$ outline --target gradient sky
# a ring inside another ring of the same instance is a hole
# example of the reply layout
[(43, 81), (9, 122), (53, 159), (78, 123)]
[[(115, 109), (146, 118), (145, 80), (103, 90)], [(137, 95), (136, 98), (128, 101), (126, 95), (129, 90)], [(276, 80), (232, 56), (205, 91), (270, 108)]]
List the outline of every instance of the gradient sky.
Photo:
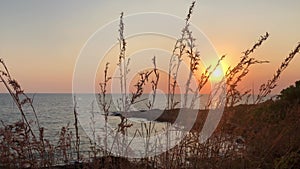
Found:
[[(41, 92), (62, 93), (72, 92), (72, 80), (75, 63), (80, 50), (91, 35), (98, 29), (109, 22), (118, 18), (121, 11), (128, 15), (140, 12), (160, 12), (167, 13), (184, 18), (191, 1), (183, 0), (158, 0), (146, 1), (140, 0), (110, 1), (48, 0), (31, 0), (21, 1), (1, 0), (0, 5), (0, 57), (4, 59), (12, 74), (21, 84), (25, 91), (37, 93)], [(253, 83), (257, 87), (271, 77), (281, 62), (296, 45), (300, 40), (300, 0), (254, 0), (250, 1), (234, 0), (198, 0), (192, 18), (192, 23), (202, 30), (209, 39), (216, 49), (218, 54), (228, 54), (225, 63), (234, 65), (238, 60), (242, 52), (249, 48), (259, 37), (267, 31), (271, 35), (269, 39), (254, 55), (259, 59), (270, 60), (271, 64), (255, 66), (242, 84), (245, 89), (251, 88)], [(284, 73), (279, 82), (279, 86), (273, 91), (276, 93), (300, 79), (300, 55), (298, 54)], [(5, 92), (4, 88), (0, 86), (0, 92)], [(167, 26), (166, 22), (158, 26)], [(113, 30), (118, 34), (117, 29)]]

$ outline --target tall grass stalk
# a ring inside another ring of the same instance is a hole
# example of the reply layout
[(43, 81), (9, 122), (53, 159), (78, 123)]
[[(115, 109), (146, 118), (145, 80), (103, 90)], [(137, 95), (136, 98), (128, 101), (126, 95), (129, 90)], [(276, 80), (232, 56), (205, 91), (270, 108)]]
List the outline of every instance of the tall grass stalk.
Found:
[(210, 66), (207, 68), (206, 68), (205, 72), (201, 74), (201, 78), (199, 79), (198, 80), (196, 90), (193, 91), (193, 96), (191, 100), (190, 108), (193, 109), (195, 106), (196, 102), (200, 97), (200, 93), (204, 86), (206, 85), (214, 71), (220, 66), (221, 62), (225, 57), (225, 55), (223, 55), (217, 62), (215, 66), (214, 66), (212, 70), (210, 70), (211, 66)]
[[(46, 152), (46, 149), (44, 137), (44, 128), (40, 126), (39, 119), (38, 119), (36, 111), (33, 105), (33, 98), (29, 98), (27, 94), (23, 91), (20, 85), (17, 81), (17, 80), (13, 79), (9, 71), (9, 70), (3, 60), (4, 59), (0, 59), (0, 63), (4, 69), (0, 69), (0, 82), (2, 82), (12, 98), (14, 102), (17, 106), (21, 114), (23, 120), (27, 126), (28, 127), (28, 131), (31, 133), (33, 141), (39, 144), (38, 149), (39, 154), (41, 159), (42, 159), (42, 162), (41, 162), (43, 166), (47, 166), (49, 161), (47, 160), (45, 156)], [(34, 115), (36, 124), (37, 124), (38, 129), (39, 133), (39, 139), (38, 139), (33, 131), (32, 127), (25, 114), (25, 110), (24, 112), (23, 107), (26, 104), (30, 106), (31, 110), (31, 111)]]
[(179, 102), (176, 102), (174, 96), (175, 98), (175, 94), (176, 88), (178, 84), (177, 80), (178, 74), (179, 69), (182, 62), (182, 58), (185, 53), (186, 55), (186, 46), (185, 41), (188, 28), (193, 9), (195, 5), (195, 1), (193, 1), (191, 7), (190, 5), (189, 11), (185, 20), (185, 26), (181, 32), (181, 37), (178, 39), (177, 40), (174, 46), (171, 57), (169, 62), (168, 79), (168, 88), (167, 105), (167, 109), (174, 109)]
[[(187, 48), (188, 48), (186, 52), (187, 53), (187, 57), (190, 59), (189, 68), (190, 68), (188, 77), (185, 88), (184, 98), (183, 107), (186, 108), (187, 106), (188, 97), (189, 91), (192, 91), (191, 87), (190, 89), (190, 84), (193, 76), (196, 70), (197, 72), (199, 64), (200, 58), (200, 53), (195, 47), (195, 40), (196, 40), (192, 35), (192, 31), (189, 30), (189, 23), (186, 27), (187, 39), (186, 38), (187, 44)], [(192, 8), (190, 8), (190, 12), (192, 12)], [(193, 13), (188, 13), (191, 14)]]
[(129, 68), (128, 68), (130, 60), (129, 57), (127, 60), (126, 53), (126, 41), (124, 37), (124, 28), (123, 15), (123, 11), (120, 16), (119, 31), (119, 47), (120, 49), (118, 67), (119, 65), (120, 77), (120, 85), (122, 97), (123, 110), (122, 111), (126, 113), (128, 111), (127, 108), (128, 101), (127, 90), (127, 75), (129, 72)]
[(105, 122), (104, 126), (105, 134), (104, 140), (105, 156), (107, 155), (107, 147), (108, 149), (107, 143), (108, 139), (107, 141), (108, 136), (107, 133), (108, 132), (107, 127), (108, 127), (107, 125), (109, 112), (111, 105), (112, 101), (111, 97), (108, 101), (106, 95), (107, 97), (107, 86), (112, 77), (108, 76), (109, 63), (106, 63), (106, 65), (104, 71), (104, 81), (99, 84), (100, 85), (100, 89), (101, 91), (99, 95), (98, 94), (99, 99), (99, 103), (101, 106), (102, 110), (104, 113)]
[(153, 64), (154, 68), (153, 69), (154, 77), (151, 81), (152, 97), (152, 99), (148, 101), (148, 103), (146, 105), (150, 111), (153, 107), (156, 99), (156, 95), (159, 81), (160, 76), (159, 72), (157, 68), (156, 59), (155, 55), (152, 59)]
[(288, 66), (294, 57), (299, 53), (300, 47), (300, 43), (298, 43), (298, 44), (289, 54), (284, 60), (273, 76), (273, 78), (269, 80), (265, 83), (261, 85), (259, 89), (259, 93), (255, 101), (256, 104), (261, 102), (264, 101), (265, 97), (269, 95), (273, 89), (277, 86), (277, 83), (282, 73)]
[(227, 88), (226, 95), (226, 106), (227, 106), (231, 107), (242, 100), (242, 98), (251, 92), (251, 90), (248, 90), (242, 94), (243, 93), (238, 90), (238, 85), (242, 80), (249, 72), (250, 65), (251, 66), (257, 64), (269, 63), (269, 61), (264, 61), (258, 60), (252, 57), (250, 57), (251, 54), (267, 40), (269, 36), (269, 32), (266, 32), (265, 35), (261, 36), (259, 40), (249, 49), (244, 52), (239, 62), (233, 68), (229, 67), (225, 75)]
[[(118, 65), (120, 73), (120, 86), (122, 98), (121, 97), (122, 109), (122, 113), (125, 114), (128, 112), (128, 107), (129, 101), (128, 103), (127, 88), (127, 75), (129, 72), (129, 68), (128, 68), (130, 60), (131, 59), (127, 59), (126, 54), (126, 41), (124, 37), (124, 28), (123, 15), (123, 11), (120, 16), (119, 31), (119, 49), (120, 49)], [(118, 126), (119, 126), (118, 132), (119, 131), (125, 134), (125, 129), (133, 125), (129, 124), (127, 124), (127, 119), (122, 115), (120, 116), (121, 120), (121, 121)]]
[(75, 148), (77, 160), (79, 163), (80, 157), (80, 138), (78, 128), (78, 123), (77, 104), (76, 97), (75, 95), (73, 99), (74, 103), (73, 111), (74, 117), (74, 123), (76, 140), (75, 141)]
[[(2, 59), (0, 59), (0, 64), (4, 67), (4, 71), (0, 69), (0, 77), (1, 81), (4, 85), (14, 101), (18, 108), (21, 114), (23, 119), (26, 123), (27, 124), (32, 135), (35, 139), (35, 135), (33, 132), (24, 112), (23, 107), (26, 103), (29, 103), (31, 107), (37, 122), (39, 129), (41, 128), (39, 122), (34, 108), (32, 105), (32, 99), (29, 98), (24, 92), (19, 84), (16, 80), (12, 78), (6, 65)], [(23, 99), (20, 98), (20, 94), (21, 95), (26, 97)]]

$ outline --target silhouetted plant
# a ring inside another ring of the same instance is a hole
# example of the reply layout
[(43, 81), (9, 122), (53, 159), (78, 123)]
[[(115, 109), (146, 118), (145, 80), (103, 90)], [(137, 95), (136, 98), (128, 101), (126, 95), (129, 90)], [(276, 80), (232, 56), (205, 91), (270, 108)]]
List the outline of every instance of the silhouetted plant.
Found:
[(127, 59), (126, 54), (126, 41), (124, 37), (124, 28), (123, 15), (123, 11), (120, 16), (119, 31), (119, 46), (120, 50), (119, 57), (119, 61), (117, 65), (118, 65), (120, 73), (120, 86), (122, 97), (122, 110), (123, 112), (127, 112), (129, 110), (125, 109), (129, 106), (127, 106), (128, 101), (127, 90), (127, 75), (129, 71), (128, 67), (129, 65), (130, 59)]
[(108, 134), (107, 136), (108, 129), (107, 131), (107, 126), (109, 111), (112, 101), (112, 99), (107, 100), (107, 86), (111, 78), (108, 74), (109, 63), (106, 63), (106, 65), (104, 71), (104, 81), (99, 84), (100, 85), (100, 89), (101, 91), (98, 96), (99, 98), (99, 103), (104, 114), (105, 121), (104, 128), (105, 132), (104, 141), (104, 154), (106, 157), (107, 153), (107, 148), (108, 150), (107, 144), (108, 139), (107, 141)]
[[(40, 126), (39, 119), (38, 119), (36, 111), (33, 105), (33, 98), (29, 98), (27, 95), (22, 89), (20, 85), (17, 81), (18, 80), (13, 79), (6, 65), (2, 59), (0, 59), (0, 63), (4, 69), (0, 69), (0, 82), (2, 82), (9, 93), (21, 114), (22, 118), (23, 121), (26, 126), (26, 130), (30, 133), (32, 137), (28, 136), (29, 142), (30, 140), (29, 144), (34, 144), (36, 148), (29, 150), (31, 153), (35, 152), (39, 154), (39, 157), (43, 160), (41, 160), (40, 164), (34, 164), (36, 165), (31, 164), (34, 166), (38, 165), (39, 166), (49, 166), (51, 161), (49, 159), (51, 151), (48, 151), (48, 157), (47, 155), (47, 151), (46, 149), (50, 150), (52, 149), (50, 144), (49, 144), (48, 140), (44, 139), (44, 131), (43, 127)], [(36, 121), (39, 138), (36, 137), (35, 133), (34, 133), (31, 125), (27, 118), (23, 109), (24, 104), (25, 105), (29, 105), (34, 115)], [(45, 146), (45, 142), (47, 143)]]
[[(191, 7), (190, 5), (189, 11), (185, 20), (185, 26), (181, 32), (181, 36), (176, 42), (174, 48), (172, 52), (172, 55), (169, 62), (168, 81), (168, 88), (167, 105), (167, 109), (174, 109), (179, 102), (175, 102), (175, 94), (176, 88), (178, 84), (177, 81), (178, 73), (182, 60), (183, 55), (185, 55), (187, 51), (186, 48), (186, 38), (190, 20), (194, 6), (195, 6), (195, 1), (193, 1)], [(198, 53), (196, 58), (193, 54), (191, 57), (192, 60), (197, 61), (198, 59)], [(189, 46), (193, 48), (194, 43)], [(191, 40), (194, 41), (194, 40), (191, 36)], [(196, 62), (194, 65), (197, 66)]]
[(188, 107), (187, 102), (188, 104), (188, 96), (191, 92), (193, 95), (189, 108), (194, 108), (196, 102), (199, 98), (199, 94), (201, 90), (207, 83), (211, 75), (216, 69), (220, 64), (221, 60), (223, 60), (225, 56), (222, 56), (218, 61), (211, 72), (210, 70), (211, 66), (208, 67), (202, 75), (200, 79), (197, 80), (197, 86), (195, 90), (190, 87), (192, 78), (199, 69), (201, 59), (200, 56), (200, 51), (196, 47), (195, 43), (196, 39), (193, 37), (192, 32), (189, 28), (190, 24), (190, 20), (192, 15), (193, 9), (195, 5), (195, 1), (193, 1), (185, 20), (185, 26), (182, 31), (181, 38), (176, 41), (170, 61), (169, 65), (168, 86), (168, 92), (167, 109), (174, 109), (179, 102), (175, 101), (175, 89), (176, 91), (178, 73), (183, 57), (187, 57), (189, 60), (189, 72), (185, 87), (183, 105), (182, 107), (184, 108)]
[(76, 108), (77, 110), (77, 104), (76, 97), (75, 95), (73, 99), (74, 103), (73, 112), (74, 116), (74, 120), (75, 134), (75, 148), (77, 160), (78, 162), (80, 159), (80, 138), (78, 128), (78, 121), (77, 112)]
[[(196, 40), (192, 35), (192, 31), (189, 30), (189, 25), (188, 23), (185, 29), (186, 29), (187, 38), (185, 39), (187, 44), (186, 45), (187, 49), (186, 50), (187, 56), (190, 60), (189, 65), (189, 73), (185, 88), (184, 99), (183, 108), (187, 107), (188, 95), (190, 90), (191, 91), (192, 89), (190, 87), (191, 82), (192, 78), (195, 74), (195, 71), (197, 71), (200, 63), (199, 64), (200, 58), (200, 53), (197, 49), (195, 44), (195, 40)], [(193, 3), (191, 8), (190, 9), (189, 15), (191, 15), (193, 5), (195, 4)]]
[[(118, 65), (120, 73), (120, 86), (122, 98), (121, 97), (122, 110), (121, 110), (123, 113), (124, 114), (128, 112), (129, 104), (127, 93), (127, 75), (129, 72), (129, 68), (128, 68), (130, 60), (131, 59), (127, 59), (126, 54), (126, 41), (124, 37), (124, 28), (123, 15), (123, 11), (120, 16), (119, 31), (119, 47), (120, 49)], [(122, 115), (120, 116), (121, 120), (121, 121), (118, 126), (119, 126), (118, 131), (120, 131), (123, 133), (125, 133), (125, 129), (132, 126), (132, 124), (127, 124), (127, 119)]]
[(64, 163), (68, 163), (71, 159), (71, 154), (70, 154), (72, 146), (72, 134), (69, 128), (69, 124), (65, 125), (67, 126), (62, 127), (59, 136), (58, 146), (55, 148), (62, 153), (62, 155)]
[[(197, 100), (200, 98), (200, 92), (207, 83), (209, 80), (213, 72), (220, 66), (221, 62), (225, 57), (225, 55), (223, 55), (218, 61), (212, 70), (210, 70), (211, 68), (211, 66), (207, 67), (206, 69), (201, 75), (200, 79), (197, 80), (197, 85), (196, 90), (193, 91), (193, 96), (191, 100), (190, 108), (193, 109)], [(209, 100), (206, 106), (209, 107), (210, 107), (211, 103), (212, 100), (209, 98), (213, 96), (214, 95), (209, 95), (211, 96), (207, 99)]]
[(98, 96), (99, 98), (99, 104), (100, 104), (103, 111), (104, 112), (105, 120), (107, 123), (107, 119), (112, 100), (111, 99), (107, 100), (108, 99), (107, 96), (107, 86), (109, 82), (112, 79), (110, 78), (112, 77), (108, 76), (108, 73), (109, 63), (106, 63), (106, 65), (104, 71), (104, 81), (100, 83), (99, 82), (101, 92), (100, 92)]
[(158, 84), (160, 76), (158, 75), (160, 75), (158, 70), (157, 68), (156, 61), (156, 57), (154, 56), (152, 60), (154, 68), (153, 69), (154, 77), (155, 75), (154, 79), (151, 80), (152, 97), (152, 99), (148, 101), (149, 102), (145, 105), (147, 106), (149, 110), (153, 108), (156, 98), (156, 94), (158, 86)]
[(300, 43), (298, 43), (298, 44), (295, 48), (291, 53), (289, 53), (288, 57), (285, 58), (283, 62), (282, 62), (280, 66), (275, 73), (272, 79), (269, 80), (265, 83), (261, 85), (259, 89), (259, 93), (255, 102), (255, 103), (259, 103), (263, 101), (264, 101), (265, 97), (269, 95), (273, 89), (277, 86), (277, 82), (280, 77), (281, 73), (286, 69), (291, 61), (295, 56), (295, 55), (299, 53), (300, 47)]
[(288, 101), (290, 103), (298, 102), (299, 104), (300, 98), (300, 81), (296, 81), (295, 84), (296, 85), (292, 85), (285, 89), (283, 89), (280, 93), (279, 98), (282, 100)]
[[(0, 69), (0, 79), (1, 81), (4, 85), (13, 99), (19, 110), (22, 116), (22, 117), (28, 126), (29, 128), (29, 130), (33, 136), (34, 138), (35, 136), (35, 135), (32, 130), (30, 125), (25, 115), (25, 113), (22, 106), (28, 103), (32, 109), (32, 113), (33, 112), (36, 119), (37, 124), (39, 129), (41, 128), (39, 122), (34, 108), (32, 104), (33, 100), (26, 95), (19, 84), (16, 80), (12, 78), (7, 67), (2, 59), (0, 59), (0, 64), (4, 67), (4, 71)], [(23, 99), (19, 96), (24, 96), (24, 99)]]
[(249, 73), (249, 69), (251, 65), (266, 63), (270, 63), (267, 61), (259, 61), (252, 57), (248, 58), (257, 48), (261, 46), (263, 42), (267, 40), (269, 36), (269, 32), (265, 32), (267, 33), (261, 37), (253, 46), (252, 48), (245, 51), (238, 64), (232, 68), (229, 67), (225, 75), (226, 79), (227, 90), (226, 93), (226, 106), (230, 106), (231, 107), (240, 102), (244, 96), (248, 95), (251, 91), (252, 90), (248, 90), (243, 93), (241, 92), (237, 89), (239, 81), (240, 83), (244, 77)]

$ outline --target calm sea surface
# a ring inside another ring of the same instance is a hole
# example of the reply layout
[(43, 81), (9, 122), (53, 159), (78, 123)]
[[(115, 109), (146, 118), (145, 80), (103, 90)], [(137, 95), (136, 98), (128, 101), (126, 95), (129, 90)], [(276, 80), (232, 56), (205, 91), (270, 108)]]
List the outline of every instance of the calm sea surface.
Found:
[[(70, 128), (74, 134), (74, 115), (73, 111), (74, 107), (72, 94), (28, 94), (29, 98), (34, 98), (33, 103), (34, 107), (36, 110), (38, 118), (40, 124), (45, 130), (45, 137), (54, 143), (58, 142), (59, 134), (60, 129), (68, 124)], [(9, 124), (17, 121), (22, 119), (21, 115), (17, 107), (9, 94), (0, 94), (0, 118), (5, 124)], [(95, 100), (95, 95), (91, 94), (80, 94), (75, 97), (78, 102), (77, 109), (81, 112), (85, 112), (89, 114), (94, 111), (97, 113), (97, 108), (98, 104)], [(38, 128), (34, 128), (36, 120), (29, 106), (24, 106), (24, 111), (25, 109), (27, 119), (32, 121), (32, 125), (35, 130)], [(164, 108), (165, 104), (165, 96), (157, 96), (155, 106), (155, 108)], [(89, 146), (89, 140), (87, 136), (82, 128), (80, 128), (81, 144)], [(146, 100), (144, 102), (140, 102), (132, 107), (133, 110), (142, 109), (147, 109)], [(120, 96), (115, 96), (112, 97), (113, 101), (110, 111), (116, 111), (119, 103), (116, 98)], [(120, 118), (114, 117), (118, 119), (112, 120), (112, 123), (118, 123)]]
[[(29, 97), (34, 98), (33, 103), (34, 107), (35, 107), (40, 124), (45, 130), (45, 136), (52, 141), (57, 141), (59, 132), (61, 128), (69, 123), (70, 128), (74, 128), (73, 126), (74, 120), (73, 109), (73, 105), (72, 94), (29, 94)], [(0, 94), (0, 119), (6, 124), (12, 123), (22, 119), (21, 115), (17, 107), (13, 101), (9, 94)], [(28, 106), (23, 106), (26, 113), (27, 118), (32, 121), (32, 126), (36, 126), (35, 123), (36, 121), (34, 115)]]
[[(59, 132), (61, 128), (69, 124), (70, 129), (74, 131), (74, 116), (73, 111), (74, 107), (72, 94), (28, 94), (29, 98), (34, 98), (33, 101), (34, 108), (36, 109), (37, 114), (40, 125), (45, 128), (45, 137), (54, 143), (58, 141), (59, 136)], [(9, 94), (0, 94), (0, 118), (5, 124), (9, 124), (17, 121), (22, 119), (21, 115), (17, 107), (13, 101)], [(93, 111), (97, 113), (99, 111), (99, 107), (97, 103), (96, 98), (94, 94), (80, 94), (75, 97), (78, 102), (77, 107), (78, 111), (83, 112), (89, 114)], [(146, 104), (151, 95), (146, 95), (141, 98), (142, 101), (132, 106), (132, 110), (146, 110), (147, 108)], [(154, 104), (154, 108), (160, 109), (164, 109), (166, 102), (166, 96), (161, 94), (156, 95), (156, 100)], [(32, 121), (32, 125), (34, 129), (38, 128), (34, 128), (36, 120), (29, 106), (24, 106), (24, 111), (25, 109), (27, 119)], [(119, 95), (108, 96), (112, 99), (112, 105), (109, 111), (113, 112), (118, 110), (119, 100), (118, 102)], [(89, 144), (89, 140), (84, 131), (80, 127), (81, 144)], [(179, 101), (181, 97), (178, 94), (175, 99)], [(115, 119), (111, 123), (117, 123), (120, 121)]]
[[(33, 103), (34, 107), (35, 107), (40, 125), (45, 128), (45, 138), (56, 146), (59, 138), (59, 133), (62, 127), (69, 125), (70, 130), (75, 134), (74, 125), (74, 115), (73, 108), (74, 110), (73, 98), (72, 94), (28, 94), (29, 97), (34, 98)], [(21, 115), (17, 107), (13, 101), (9, 94), (0, 94), (0, 120), (5, 124), (9, 124), (17, 121), (22, 119)], [(102, 114), (97, 103), (96, 98), (94, 94), (79, 94), (75, 96), (78, 103), (76, 109), (82, 114), (87, 114), (89, 118), (91, 114), (94, 113)], [(81, 124), (79, 130), (80, 137), (81, 141), (81, 151), (87, 151), (90, 146), (90, 142), (89, 138), (86, 133), (81, 126), (84, 126), (85, 129), (92, 128), (91, 125), (92, 119), (88, 118), (87, 117), (86, 121), (79, 120)], [(132, 106), (132, 110), (148, 110), (146, 105), (151, 97), (151, 95), (146, 95), (141, 98), (142, 101)], [(158, 94), (155, 101), (154, 108), (159, 109), (164, 109), (167, 100), (166, 95)], [(24, 111), (25, 109), (27, 119), (32, 121), (33, 130), (37, 131), (36, 122), (34, 115), (30, 110), (30, 106), (24, 106)], [(118, 111), (119, 101), (120, 95), (111, 95), (108, 97), (112, 98), (112, 105), (110, 111), (113, 112)], [(114, 116), (110, 118), (109, 124), (116, 127), (120, 120), (119, 117)], [(203, 108), (207, 100), (207, 96), (202, 96), (199, 103), (198, 108)], [(175, 98), (178, 101), (184, 97), (177, 94)], [(137, 126), (141, 126), (138, 121)], [(160, 123), (156, 123), (159, 127)]]

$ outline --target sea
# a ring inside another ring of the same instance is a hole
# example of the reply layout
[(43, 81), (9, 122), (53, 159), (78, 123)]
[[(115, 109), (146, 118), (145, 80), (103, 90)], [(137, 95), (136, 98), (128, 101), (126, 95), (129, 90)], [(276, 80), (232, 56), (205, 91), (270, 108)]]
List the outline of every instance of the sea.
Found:
[[(40, 93), (36, 94), (26, 94), (33, 99), (33, 103), (40, 126), (44, 128), (44, 138), (48, 140), (54, 145), (58, 145), (60, 133), (62, 127), (68, 127), (73, 134), (73, 137), (75, 141), (74, 112), (74, 108), (79, 115), (85, 115), (89, 118), (79, 118), (80, 151), (87, 154), (91, 149), (91, 142), (92, 140), (90, 132), (95, 126), (93, 115), (98, 114), (104, 118), (102, 110), (98, 100), (98, 95), (92, 94), (79, 94), (73, 95), (72, 93), (64, 94), (56, 94)], [(0, 96), (0, 118), (2, 125), (0, 128), (4, 125), (8, 125), (22, 119), (20, 111), (9, 94), (2, 93)], [(121, 119), (113, 114), (119, 111), (121, 103), (121, 95), (115, 94), (106, 96), (111, 103), (109, 121), (110, 126), (117, 127)], [(136, 103), (131, 106), (131, 111), (146, 111), (148, 108), (149, 102), (153, 101), (153, 97), (150, 93), (149, 95), (144, 95), (136, 101)], [(36, 118), (29, 105), (24, 105), (23, 108), (27, 119), (29, 120), (34, 132), (38, 131)], [(153, 105), (151, 109), (159, 109), (163, 110), (166, 106), (167, 95), (157, 94)], [(209, 95), (202, 95), (196, 106), (197, 109), (204, 109)], [(138, 127), (142, 126), (141, 123), (145, 123), (147, 120), (140, 118), (132, 118), (131, 120), (134, 126)], [(162, 122), (154, 122), (158, 129), (159, 127), (162, 131), (167, 124)], [(183, 96), (177, 94), (174, 101), (182, 103)], [(180, 103), (177, 107), (181, 107)]]

